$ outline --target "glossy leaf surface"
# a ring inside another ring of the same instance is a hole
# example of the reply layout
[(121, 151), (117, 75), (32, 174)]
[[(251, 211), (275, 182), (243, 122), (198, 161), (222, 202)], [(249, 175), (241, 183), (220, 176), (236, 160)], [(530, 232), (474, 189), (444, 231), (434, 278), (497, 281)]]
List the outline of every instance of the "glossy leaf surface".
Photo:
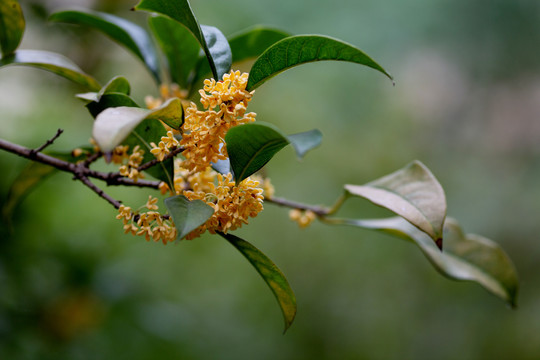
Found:
[(253, 90), (274, 76), (292, 67), (311, 62), (327, 60), (345, 61), (359, 64), (367, 66), (381, 72), (391, 79), (391, 75), (372, 59), (358, 48), (339, 40), (324, 36), (316, 35), (299, 35), (286, 38), (276, 43), (269, 48), (256, 60), (251, 69), (249, 79), (246, 89), (249, 91)]
[(161, 120), (168, 124), (172, 124), (177, 126), (181, 125), (183, 113), (180, 99), (170, 99), (161, 106), (155, 109), (151, 110), (124, 106), (115, 108), (108, 108), (102, 111), (96, 118), (93, 129), (93, 137), (104, 152), (110, 151), (122, 142), (133, 129), (145, 119)]
[(278, 41), (290, 36), (291, 34), (275, 29), (262, 26), (259, 25), (245, 30), (229, 37), (229, 43), (232, 53), (232, 59), (233, 63), (253, 59), (258, 57), (269, 47)]
[(19, 45), (25, 29), (25, 22), (23, 13), (20, 4), (14, 0), (2, 0), (0, 3), (0, 49), (3, 56), (7, 56), (15, 51)]
[(491, 293), (504, 300), (512, 307), (516, 306), (519, 283), (516, 270), (510, 259), (501, 247), (493, 241), (477, 235), (465, 234), (454, 219), (447, 219), (444, 226), (444, 232), (445, 244), (442, 253), (427, 235), (403, 219), (397, 217), (377, 220), (347, 220), (345, 224), (382, 231), (405, 239), (413, 242), (417, 245), (432, 264), (440, 273), (452, 279), (473, 281), (478, 283)]
[(98, 91), (101, 89), (101, 85), (92, 77), (84, 73), (80, 68), (67, 58), (59, 54), (46, 51), (34, 50), (18, 50), (15, 53), (0, 59), (0, 67), (11, 65), (18, 65), (34, 67), (49, 71), (61, 76), (86, 87), (89, 90), (94, 91)]
[(232, 234), (220, 234), (239, 251), (245, 256), (261, 276), (270, 288), (278, 302), (284, 317), (285, 327), (285, 331), (289, 328), (293, 321), (296, 314), (296, 298), (287, 280), (281, 271), (267, 256), (254, 246), (248, 242)]
[(288, 139), (276, 128), (270, 124), (254, 123), (234, 127), (229, 129), (225, 137), (226, 144), (231, 166), (237, 184), (260, 169), (279, 151), (289, 143)]
[(70, 10), (54, 13), (49, 19), (50, 21), (61, 22), (91, 27), (102, 32), (115, 41), (124, 46), (144, 63), (158, 82), (160, 78), (159, 60), (153, 43), (148, 33), (141, 27), (127, 20), (110, 14), (88, 10), (80, 11)]
[(164, 200), (167, 209), (173, 220), (178, 233), (177, 240), (180, 240), (201, 225), (203, 225), (214, 213), (214, 209), (201, 200), (189, 201), (184, 195), (175, 195), (177, 196), (170, 197)]
[(157, 40), (160, 47), (165, 55), (167, 60), (169, 73), (172, 81), (184, 88), (188, 88), (188, 79), (197, 62), (200, 49), (200, 45), (187, 28), (176, 21), (164, 16), (151, 16), (149, 19), (149, 24), (152, 31)]
[(404, 218), (412, 224), (430, 236), (440, 248), (442, 244), (443, 226), (446, 213), (446, 201), (444, 192), (441, 186), (434, 176), (422, 163), (415, 161), (404, 168), (384, 177), (362, 186), (356, 185), (345, 185), (346, 192), (350, 195), (364, 198), (375, 204), (385, 208)]
[(138, 104), (129, 96), (121, 93), (108, 93), (104, 94), (97, 100), (89, 102), (86, 106), (94, 118), (98, 116), (102, 111), (108, 108), (125, 107), (130, 107), (139, 108)]
[[(215, 79), (221, 79), (224, 73), (229, 71), (232, 57), (228, 49), (229, 56), (224, 56), (229, 46), (225, 38), (219, 30), (215, 28), (203, 30), (199, 24), (187, 0), (142, 0), (133, 8), (137, 10), (143, 10), (158, 13), (169, 17), (177, 21), (188, 29), (199, 43), (204, 51)], [(225, 43), (221, 40), (225, 39)]]

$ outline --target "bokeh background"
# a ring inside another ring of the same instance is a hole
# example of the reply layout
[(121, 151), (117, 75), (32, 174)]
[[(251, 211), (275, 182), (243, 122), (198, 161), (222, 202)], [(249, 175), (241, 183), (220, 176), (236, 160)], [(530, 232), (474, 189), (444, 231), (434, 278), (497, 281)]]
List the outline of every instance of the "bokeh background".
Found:
[[(333, 62), (310, 64), (287, 71), (259, 88), (249, 108), (258, 113), (258, 119), (276, 124), (288, 134), (318, 127), (324, 134), (323, 145), (298, 162), (290, 148), (281, 152), (266, 168), (279, 196), (316, 204), (331, 204), (340, 194), (344, 183), (362, 184), (393, 171), (417, 158), (429, 166), (447, 191), (449, 214), (459, 220), (467, 232), (479, 233), (500, 243), (515, 262), (522, 283), (516, 311), (475, 284), (450, 281), (439, 275), (415, 247), (400, 240), (354, 228), (329, 227), (317, 222), (304, 231), (288, 220), (287, 211), (271, 206), (237, 234), (263, 250), (286, 274), (298, 299), (298, 313), (294, 324), (284, 336), (280, 311), (270, 291), (244, 258), (219, 237), (206, 236), (195, 241), (166, 246), (124, 235), (114, 209), (66, 174), (55, 174), (29, 195), (13, 214), (11, 230), (4, 219), (0, 231), (0, 359), (540, 359), (540, 2), (535, 0), (423, 0), (219, 1), (191, 1), (199, 22), (219, 27), (227, 35), (256, 24), (272, 25), (295, 34), (317, 33), (337, 37), (364, 49), (395, 76), (396, 87), (380, 74), (357, 65)], [(83, 104), (72, 96), (82, 90), (66, 80), (36, 69), (12, 67), (0, 70), (0, 138), (36, 148), (60, 128), (66, 130), (52, 149), (65, 150), (88, 143), (92, 121)], [(144, 25), (147, 15), (128, 11), (137, 1), (21, 0), (29, 24), (21, 47), (62, 52), (104, 83), (117, 73), (129, 78), (137, 101), (158, 92), (141, 64), (124, 50), (98, 32), (45, 22), (50, 12), (75, 5), (115, 13)], [(28, 161), (0, 152), (0, 201), (5, 201), (9, 187)], [(361, 217), (385, 215), (382, 211), (359, 200), (348, 203), (342, 214)], [(134, 206), (144, 203), (149, 192), (107, 188), (111, 194)]]

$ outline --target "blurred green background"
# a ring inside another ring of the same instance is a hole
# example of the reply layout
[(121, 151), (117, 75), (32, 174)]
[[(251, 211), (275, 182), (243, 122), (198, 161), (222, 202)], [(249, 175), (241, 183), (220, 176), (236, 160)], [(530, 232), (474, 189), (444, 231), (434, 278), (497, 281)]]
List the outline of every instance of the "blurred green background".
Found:
[[(415, 247), (400, 240), (353, 228), (330, 227), (316, 223), (304, 231), (288, 220), (287, 211), (266, 204), (264, 212), (237, 233), (264, 251), (286, 274), (298, 299), (298, 314), (292, 328), (283, 336), (281, 314), (270, 291), (244, 258), (220, 238), (208, 235), (195, 241), (166, 246), (124, 235), (114, 209), (66, 174), (55, 174), (29, 195), (14, 214), (11, 232), (4, 220), (0, 229), (0, 359), (540, 359), (540, 49), (540, 3), (536, 0), (400, 0), (243, 1), (191, 1), (200, 23), (215, 25), (228, 35), (255, 24), (271, 25), (296, 34), (317, 33), (336, 37), (362, 48), (395, 76), (396, 87), (377, 72), (353, 64), (328, 62), (311, 64), (287, 71), (258, 89), (250, 108), (260, 120), (274, 123), (289, 134), (318, 127), (324, 134), (323, 145), (298, 163), (291, 148), (283, 151), (266, 167), (279, 196), (316, 204), (331, 204), (340, 194), (344, 183), (362, 184), (393, 171), (418, 158), (433, 171), (447, 192), (449, 215), (458, 218), (467, 232), (479, 233), (500, 243), (515, 262), (521, 281), (518, 309), (513, 311), (475, 284), (449, 281), (438, 274)], [(93, 120), (74, 95), (81, 89), (51, 74), (34, 69), (13, 67), (0, 70), (0, 137), (32, 148), (40, 145), (60, 128), (66, 130), (52, 149), (65, 150), (88, 143)], [(127, 52), (97, 32), (46, 22), (46, 16), (55, 10), (76, 5), (115, 13), (144, 25), (147, 15), (128, 11), (137, 1), (22, 0), (28, 24), (21, 48), (51, 50), (65, 54), (104, 83), (117, 73), (130, 79), (136, 100), (158, 92), (143, 67)], [(10, 185), (28, 161), (4, 152), (0, 154), (0, 200), (4, 203)], [(362, 201), (351, 201), (341, 214), (367, 217), (385, 214)], [(129, 205), (143, 204), (149, 192), (105, 189)]]

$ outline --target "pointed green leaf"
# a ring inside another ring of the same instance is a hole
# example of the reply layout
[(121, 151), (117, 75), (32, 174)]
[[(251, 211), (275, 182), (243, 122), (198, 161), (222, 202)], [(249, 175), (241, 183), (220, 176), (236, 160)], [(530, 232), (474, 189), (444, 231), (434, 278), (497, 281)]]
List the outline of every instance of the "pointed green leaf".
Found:
[(262, 168), (275, 154), (288, 144), (292, 144), (299, 158), (303, 157), (307, 151), (319, 145), (322, 136), (319, 130), (313, 130), (303, 133), (286, 136), (278, 128), (273, 125), (262, 122), (257, 122), (234, 127), (228, 130), (225, 139), (230, 162), (230, 166), (233, 171), (236, 183), (240, 182)]
[(18, 50), (15, 53), (0, 59), (0, 66), (16, 65), (29, 66), (38, 68), (49, 71), (80, 84), (93, 91), (99, 91), (101, 88), (100, 84), (92, 77), (86, 74), (76, 65), (70, 60), (59, 54), (46, 51), (34, 50)]
[(188, 29), (176, 21), (164, 16), (151, 16), (149, 19), (149, 24), (152, 31), (157, 40), (159, 45), (166, 57), (171, 80), (185, 89), (188, 88), (188, 80), (197, 63), (200, 49), (199, 44)]
[(501, 247), (493, 241), (477, 235), (465, 234), (454, 219), (448, 218), (444, 226), (444, 235), (445, 241), (442, 253), (427, 235), (403, 219), (398, 217), (378, 220), (346, 220), (345, 224), (382, 231), (405, 239), (413, 242), (417, 245), (432, 264), (440, 273), (452, 279), (473, 281), (483, 286), (486, 290), (507, 302), (510, 306), (515, 307), (518, 293), (519, 282), (516, 270), (511, 260)]
[(231, 166), (237, 184), (260, 169), (279, 151), (289, 143), (288, 139), (275, 127), (269, 124), (263, 124), (259, 122), (237, 126), (229, 129), (225, 137), (226, 144)]
[(415, 161), (404, 168), (384, 177), (362, 186), (356, 185), (345, 185), (346, 192), (350, 195), (364, 198), (399, 215), (427, 234), (436, 242), (438, 246), (442, 247), (443, 226), (446, 213), (446, 201), (443, 189), (431, 172), (420, 161)]
[(248, 82), (246, 89), (249, 91), (253, 90), (274, 76), (292, 67), (306, 63), (327, 60), (332, 60), (352, 62), (367, 66), (381, 72), (391, 79), (391, 75), (365, 53), (353, 46), (339, 40), (324, 36), (316, 35), (300, 35), (289, 37), (277, 42), (266, 50), (256, 61), (251, 68)]
[(104, 94), (97, 100), (97, 93), (92, 93), (96, 95), (96, 100), (89, 102), (86, 106), (94, 118), (95, 118), (104, 110), (108, 108), (125, 107), (130, 107), (139, 108), (138, 104), (129, 96), (121, 93), (108, 93)]
[(231, 50), (233, 63), (244, 61), (258, 57), (269, 47), (278, 41), (290, 36), (290, 34), (283, 31), (258, 25), (228, 37)]
[(217, 28), (211, 27), (201, 27), (196, 19), (188, 1), (184, 0), (142, 0), (133, 8), (136, 10), (143, 10), (158, 13), (169, 17), (183, 25), (190, 31), (202, 47), (210, 65), (213, 75), (215, 79), (221, 79), (224, 73), (229, 71), (232, 60), (232, 56), (230, 52), (230, 48), (224, 36)]
[(115, 93), (119, 93), (127, 95), (130, 95), (131, 88), (129, 83), (127, 79), (121, 76), (115, 76), (105, 85), (102, 88), (98, 93), (98, 99), (104, 94)]
[(178, 233), (177, 240), (180, 240), (204, 223), (214, 214), (214, 209), (201, 200), (189, 201), (184, 195), (175, 195), (177, 196), (170, 197), (164, 200), (167, 209), (173, 220)]
[(124, 140), (133, 129), (145, 119), (150, 119), (161, 120), (171, 126), (178, 128), (182, 124), (183, 114), (182, 107), (180, 99), (174, 98), (167, 101), (161, 106), (152, 110), (124, 106), (113, 108), (108, 108), (99, 113), (94, 123), (93, 132), (93, 137), (104, 153), (112, 150)]
[(322, 140), (322, 133), (317, 129), (312, 130), (300, 133), (289, 135), (287, 137), (290, 142), (293, 146), (297, 154), (298, 158), (302, 158), (308, 151), (320, 145)]
[(160, 82), (160, 75), (159, 62), (155, 47), (148, 33), (141, 27), (127, 20), (110, 14), (88, 10), (80, 11), (71, 10), (54, 13), (49, 19), (51, 21), (67, 23), (86, 26), (93, 28), (102, 32), (113, 40), (124, 46), (141, 60), (148, 68), (158, 83)]
[(17, 1), (13, 0), (2, 0), (0, 3), (0, 48), (3, 56), (7, 56), (15, 51), (19, 45), (23, 35), (25, 27), (25, 21), (21, 7)]
[(284, 275), (281, 271), (269, 258), (253, 245), (246, 241), (234, 235), (221, 233), (219, 234), (231, 243), (234, 247), (244, 255), (262, 277), (276, 297), (284, 317), (285, 325), (285, 331), (289, 328), (293, 321), (296, 314), (296, 299), (293, 291)]

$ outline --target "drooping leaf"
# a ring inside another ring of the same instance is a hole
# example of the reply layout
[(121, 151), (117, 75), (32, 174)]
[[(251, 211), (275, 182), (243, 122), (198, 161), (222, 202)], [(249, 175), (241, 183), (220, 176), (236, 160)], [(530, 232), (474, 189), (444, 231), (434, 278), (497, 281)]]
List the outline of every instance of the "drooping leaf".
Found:
[(177, 196), (170, 197), (164, 200), (167, 209), (173, 220), (178, 233), (177, 240), (180, 240), (204, 223), (214, 214), (214, 209), (201, 200), (189, 201), (184, 195), (175, 195)]
[(231, 50), (233, 63), (244, 61), (258, 57), (269, 47), (278, 41), (290, 36), (290, 34), (283, 31), (258, 25), (228, 37)]
[(263, 124), (259, 122), (237, 126), (229, 129), (225, 137), (226, 144), (231, 166), (237, 184), (260, 169), (279, 151), (289, 143), (288, 139), (276, 128), (269, 124)]
[(352, 62), (367, 66), (381, 72), (391, 79), (391, 75), (372, 59), (359, 49), (351, 45), (336, 39), (329, 37), (317, 35), (300, 35), (288, 37), (279, 41), (270, 47), (262, 54), (258, 58), (251, 68), (248, 82), (246, 89), (249, 91), (253, 90), (274, 76), (292, 67), (306, 63), (327, 60), (332, 60)]
[(190, 75), (194, 69), (197, 62), (200, 49), (200, 45), (187, 28), (171, 18), (163, 16), (151, 16), (149, 19), (150, 28), (157, 40), (159, 45), (166, 57), (171, 80), (183, 88), (187, 88)]
[(294, 147), (297, 154), (298, 158), (302, 158), (308, 151), (320, 145), (322, 140), (322, 133), (317, 129), (312, 130), (300, 133), (289, 135), (287, 137), (290, 142)]
[(93, 93), (96, 94), (96, 100), (89, 102), (86, 106), (90, 112), (93, 117), (95, 118), (104, 110), (108, 108), (125, 107), (130, 107), (139, 108), (138, 104), (129, 96), (121, 93), (108, 93), (104, 94), (97, 99), (97, 93)]
[(15, 51), (19, 45), (25, 29), (25, 21), (20, 4), (15, 0), (2, 0), (0, 3), (0, 49), (3, 56), (7, 56)]
[[(151, 161), (155, 159), (154, 155), (150, 151), (152, 147), (149, 143), (153, 142), (157, 145), (162, 137), (166, 135), (167, 131), (161, 122), (151, 118), (147, 118), (138, 125), (121, 144), (129, 146), (129, 149), (133, 149), (137, 145), (144, 150), (143, 159), (141, 164)], [(161, 162), (156, 165), (149, 168), (144, 171), (157, 179), (158, 179), (168, 184), (170, 189), (174, 188), (173, 179), (174, 181), (174, 162), (171, 158)]]
[(148, 33), (141, 27), (125, 19), (109, 14), (96, 11), (86, 10), (82, 11), (72, 10), (58, 12), (53, 14), (49, 19), (51, 21), (67, 23), (86, 26), (93, 28), (102, 32), (113, 40), (124, 46), (141, 60), (150, 71), (158, 83), (160, 82), (160, 75), (159, 62), (155, 47)]
[(384, 177), (362, 186), (356, 185), (345, 185), (345, 189), (348, 195), (356, 196), (364, 198), (379, 206), (384, 207), (407, 220), (413, 225), (430, 236), (441, 249), (443, 236), (443, 226), (446, 213), (446, 201), (444, 191), (439, 183), (430, 171), (420, 161), (415, 161), (404, 168)]
[(161, 106), (155, 109), (150, 110), (124, 106), (113, 108), (108, 108), (99, 113), (94, 123), (93, 132), (93, 137), (100, 147), (103, 152), (108, 152), (121, 143), (133, 129), (145, 119), (150, 119), (161, 120), (170, 126), (177, 128), (182, 125), (183, 115), (183, 111), (180, 99), (174, 98), (168, 100)]
[(99, 91), (101, 88), (100, 84), (92, 77), (86, 74), (76, 65), (70, 60), (59, 54), (46, 51), (34, 50), (18, 50), (15, 53), (0, 59), (0, 67), (11, 65), (16, 65), (29, 66), (49, 71), (82, 85), (92, 91)]
[(473, 281), (483, 286), (486, 290), (507, 302), (510, 306), (515, 307), (518, 293), (519, 282), (516, 270), (510, 259), (501, 247), (493, 241), (477, 235), (465, 234), (455, 220), (450, 218), (446, 219), (444, 227), (444, 248), (442, 253), (428, 236), (400, 217), (386, 219), (374, 220), (346, 220), (343, 224), (353, 225), (365, 228), (379, 230), (405, 239), (414, 242), (437, 270), (442, 274), (452, 279)]
[(215, 79), (221, 79), (224, 73), (229, 71), (232, 60), (232, 56), (230, 52), (230, 48), (224, 36), (217, 28), (209, 27), (201, 28), (187, 0), (142, 0), (133, 8), (136, 10), (143, 10), (158, 13), (169, 17), (183, 25), (192, 33), (201, 46), (206, 56)]
[(219, 233), (239, 251), (244, 255), (262, 277), (276, 297), (284, 317), (285, 327), (284, 332), (288, 329), (292, 323), (296, 314), (296, 299), (293, 291), (284, 275), (281, 271), (267, 256), (254, 246), (248, 242), (232, 234), (225, 234)]
[(297, 152), (298, 157), (302, 157), (307, 151), (320, 143), (320, 132), (315, 130), (289, 136), (285, 135), (273, 125), (261, 122), (257, 122), (234, 127), (228, 130), (225, 139), (231, 167), (236, 181), (238, 183), (262, 168), (274, 155), (291, 142)]

